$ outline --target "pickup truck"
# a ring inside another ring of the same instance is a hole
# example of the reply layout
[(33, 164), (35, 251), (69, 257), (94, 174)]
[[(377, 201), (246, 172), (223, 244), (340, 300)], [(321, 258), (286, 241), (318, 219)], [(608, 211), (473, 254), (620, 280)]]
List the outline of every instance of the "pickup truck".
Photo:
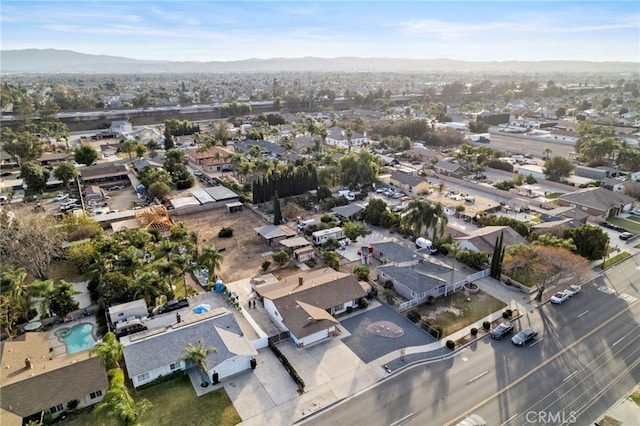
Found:
[(180, 299), (176, 300), (172, 300), (167, 302), (163, 305), (158, 308), (157, 313), (157, 314), (161, 314), (177, 310), (189, 306), (189, 303), (187, 299)]

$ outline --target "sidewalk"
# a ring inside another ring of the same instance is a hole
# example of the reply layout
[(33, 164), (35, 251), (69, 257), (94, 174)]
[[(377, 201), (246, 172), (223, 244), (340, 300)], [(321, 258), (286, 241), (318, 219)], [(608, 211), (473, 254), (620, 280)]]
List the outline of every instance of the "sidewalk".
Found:
[(640, 391), (640, 384), (630, 391), (624, 398), (620, 400), (606, 412), (599, 419), (595, 424), (597, 425), (614, 424), (612, 423), (602, 423), (605, 417), (617, 420), (621, 426), (637, 426), (640, 422), (640, 406), (631, 398), (631, 394)]

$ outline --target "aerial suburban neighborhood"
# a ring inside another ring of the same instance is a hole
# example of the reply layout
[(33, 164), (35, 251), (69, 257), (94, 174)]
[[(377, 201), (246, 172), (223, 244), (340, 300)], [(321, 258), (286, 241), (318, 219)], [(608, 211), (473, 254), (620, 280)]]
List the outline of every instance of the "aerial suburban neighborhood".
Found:
[(272, 59), (224, 62), (146, 61), (57, 50), (1, 50), (0, 119), (0, 425), (330, 425), (444, 425), (461, 426), (543, 424), (637, 425), (640, 417), (639, 310), (640, 231), (640, 78), (637, 61), (480, 62), (420, 60), (373, 59), (343, 58)]

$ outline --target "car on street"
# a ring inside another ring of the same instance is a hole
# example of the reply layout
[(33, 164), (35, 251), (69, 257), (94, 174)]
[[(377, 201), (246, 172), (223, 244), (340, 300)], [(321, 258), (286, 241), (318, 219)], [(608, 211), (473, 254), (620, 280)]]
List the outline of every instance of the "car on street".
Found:
[(53, 201), (58, 202), (63, 200), (69, 197), (69, 194), (65, 193), (60, 193), (53, 198)]
[(12, 172), (4, 172), (0, 174), (0, 177), (7, 177), (12, 175)]
[(537, 331), (530, 328), (526, 328), (515, 335), (511, 338), (512, 343), (519, 346), (523, 346), (534, 339), (538, 335)]
[(628, 232), (624, 232), (619, 235), (619, 239), (623, 240), (627, 240), (633, 237), (634, 235), (632, 233)]
[(581, 292), (581, 287), (577, 285), (570, 285), (565, 289), (565, 293), (566, 293), (571, 297)]
[(567, 292), (563, 291), (562, 292), (558, 292), (553, 295), (550, 300), (552, 304), (561, 304), (565, 302), (569, 298), (569, 294)]
[(194, 173), (194, 176), (198, 177), (203, 176), (203, 175), (202, 171), (198, 170), (194, 170), (193, 175)]
[(498, 340), (502, 339), (505, 335), (512, 333), (513, 329), (513, 325), (509, 323), (501, 323), (495, 328), (491, 331), (491, 338), (494, 339)]

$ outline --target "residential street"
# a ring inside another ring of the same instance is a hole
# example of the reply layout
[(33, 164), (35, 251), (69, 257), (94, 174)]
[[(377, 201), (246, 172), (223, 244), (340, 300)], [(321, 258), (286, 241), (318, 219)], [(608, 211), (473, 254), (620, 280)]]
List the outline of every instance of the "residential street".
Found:
[(385, 380), (379, 384), (323, 413), (309, 419), (306, 424), (398, 425), (403, 424), (455, 424), (471, 413), (479, 414), (492, 425), (545, 424), (590, 424), (640, 381), (638, 321), (640, 317), (639, 288), (628, 279), (640, 270), (639, 256), (635, 256), (584, 286), (583, 291), (561, 306), (546, 304), (539, 309), (528, 312), (516, 322), (516, 329), (531, 327), (539, 331), (537, 341), (524, 347), (516, 347), (507, 340), (495, 341), (485, 338), (448, 358), (412, 367)]

